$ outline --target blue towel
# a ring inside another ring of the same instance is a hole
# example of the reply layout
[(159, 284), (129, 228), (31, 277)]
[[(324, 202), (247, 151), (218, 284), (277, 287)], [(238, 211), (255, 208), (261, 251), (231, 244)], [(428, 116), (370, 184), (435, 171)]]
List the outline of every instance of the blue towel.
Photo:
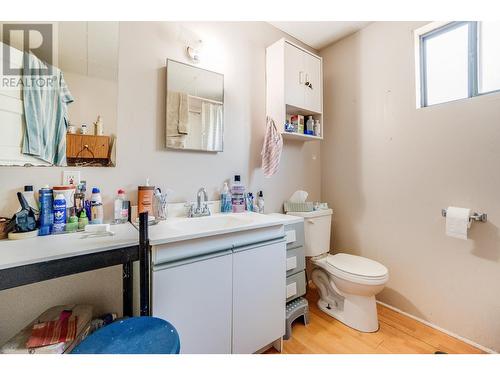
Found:
[[(52, 67), (53, 76), (31, 75), (29, 71), (24, 73), (23, 79), (24, 83), (23, 91), (24, 111), (26, 126), (26, 130), (23, 137), (22, 152), (58, 166), (66, 166), (66, 140), (67, 114), (67, 105), (74, 100), (64, 80), (61, 69)], [(28, 60), (28, 66), (32, 69), (43, 69), (48, 67), (45, 63), (32, 54), (26, 52), (23, 58)]]

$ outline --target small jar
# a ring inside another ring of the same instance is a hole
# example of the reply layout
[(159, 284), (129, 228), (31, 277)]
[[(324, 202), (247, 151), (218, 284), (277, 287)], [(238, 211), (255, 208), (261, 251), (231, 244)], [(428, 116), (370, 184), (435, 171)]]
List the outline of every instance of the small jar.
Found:
[(67, 132), (70, 134), (76, 134), (76, 132), (77, 130), (75, 125), (70, 123), (69, 123), (67, 127)]

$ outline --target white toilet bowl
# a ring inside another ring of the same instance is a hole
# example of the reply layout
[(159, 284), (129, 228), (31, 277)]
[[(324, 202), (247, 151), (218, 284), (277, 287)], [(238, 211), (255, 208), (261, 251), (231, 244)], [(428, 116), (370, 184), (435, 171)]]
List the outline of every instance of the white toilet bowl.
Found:
[(375, 295), (383, 289), (389, 278), (387, 267), (375, 261), (362, 257), (340, 253), (339, 254), (322, 256), (312, 260), (314, 268), (311, 274), (312, 280), (319, 290), (320, 298), (317, 305), (321, 310), (352, 328), (365, 332), (372, 332), (377, 331), (379, 326), (378, 322)]
[(312, 260), (313, 269), (310, 275), (312, 280), (319, 290), (320, 298), (317, 304), (321, 310), (352, 328), (365, 332), (373, 332), (378, 330), (378, 322), (375, 295), (383, 289), (389, 278), (387, 268), (378, 262), (362, 257), (341, 253), (334, 255), (329, 255), (330, 244), (331, 222), (333, 211), (329, 209), (310, 212), (292, 212), (288, 214), (304, 217), (305, 239), (304, 243), (306, 257)]

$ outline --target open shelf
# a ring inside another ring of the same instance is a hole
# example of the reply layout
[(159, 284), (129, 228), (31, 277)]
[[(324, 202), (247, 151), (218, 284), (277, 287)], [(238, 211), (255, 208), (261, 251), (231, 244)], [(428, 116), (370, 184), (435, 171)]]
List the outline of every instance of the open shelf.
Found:
[(288, 139), (292, 139), (306, 141), (322, 140), (323, 138), (322, 136), (318, 136), (303, 134), (297, 133), (287, 132), (283, 131), (282, 134), (283, 138)]

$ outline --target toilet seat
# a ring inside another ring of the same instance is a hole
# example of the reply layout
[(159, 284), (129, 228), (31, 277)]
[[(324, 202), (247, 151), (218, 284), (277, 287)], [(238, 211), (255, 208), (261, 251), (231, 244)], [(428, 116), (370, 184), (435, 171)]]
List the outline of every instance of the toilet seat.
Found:
[(328, 255), (325, 257), (314, 262), (320, 267), (323, 268), (328, 272), (335, 276), (345, 280), (360, 284), (375, 285), (386, 283), (388, 279), (388, 269), (383, 265), (370, 259), (358, 256), (343, 253), (339, 253), (334, 255)]
[(388, 272), (387, 268), (383, 265), (373, 260), (359, 256), (342, 253), (339, 253), (334, 255), (328, 255), (326, 261), (327, 263), (341, 271), (349, 273), (357, 276), (361, 276), (367, 278), (380, 278), (386, 276)]

